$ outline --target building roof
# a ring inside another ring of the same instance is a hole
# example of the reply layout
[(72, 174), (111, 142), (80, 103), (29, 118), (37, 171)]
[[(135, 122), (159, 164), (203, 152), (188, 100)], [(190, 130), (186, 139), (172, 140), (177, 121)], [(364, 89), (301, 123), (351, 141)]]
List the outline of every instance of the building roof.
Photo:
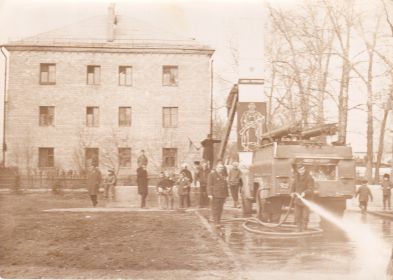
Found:
[(112, 41), (107, 41), (107, 26), (108, 20), (106, 15), (93, 17), (67, 26), (42, 33), (16, 41), (12, 41), (5, 45), (7, 47), (76, 47), (80, 48), (89, 47), (93, 47), (131, 49), (173, 49), (194, 50), (207, 51), (211, 54), (214, 50), (208, 46), (202, 44), (191, 38), (186, 38), (158, 28), (137, 19), (116, 15), (116, 23), (114, 26), (114, 36)]

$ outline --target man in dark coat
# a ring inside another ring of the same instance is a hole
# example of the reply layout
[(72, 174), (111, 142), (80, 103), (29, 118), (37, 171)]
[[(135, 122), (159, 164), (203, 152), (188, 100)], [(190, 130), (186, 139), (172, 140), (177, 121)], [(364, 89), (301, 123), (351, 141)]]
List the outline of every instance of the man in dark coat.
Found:
[(102, 178), (100, 170), (97, 168), (97, 164), (96, 162), (92, 162), (92, 163), (88, 170), (87, 175), (87, 179), (86, 183), (89, 195), (93, 205), (93, 207), (96, 207), (97, 203), (97, 196), (99, 192), (99, 186), (100, 188)]
[(185, 163), (184, 163), (180, 172), (180, 173), (184, 173), (185, 175), (188, 179), (190, 184), (187, 190), (186, 199), (187, 207), (190, 207), (191, 205), (191, 200), (190, 196), (191, 188), (191, 184), (193, 181), (193, 177), (191, 172), (188, 168), (188, 165)]
[(228, 188), (226, 179), (223, 174), (224, 168), (222, 164), (218, 164), (215, 170), (210, 173), (208, 177), (208, 193), (212, 200), (211, 209), (213, 221), (216, 227), (221, 227), (220, 223), (224, 204), (226, 199), (228, 195)]
[(297, 194), (306, 199), (311, 199), (314, 191), (314, 180), (307, 170), (304, 165), (300, 164), (296, 166), (296, 172), (294, 181), (291, 188), (292, 196), (294, 199), (295, 217), (295, 221), (298, 227), (298, 231), (302, 231), (307, 228), (307, 226), (309, 219), (309, 210), (307, 206), (302, 203), (301, 199), (295, 194)]
[(209, 204), (209, 199), (207, 193), (207, 185), (208, 177), (210, 173), (210, 169), (208, 167), (208, 163), (204, 161), (203, 163), (202, 161), (202, 166), (198, 173), (196, 175), (195, 180), (199, 181), (200, 188), (199, 192), (199, 207), (202, 208), (207, 207)]
[(140, 166), (142, 167), (137, 168), (137, 180), (138, 190), (138, 194), (141, 195), (141, 208), (145, 208), (146, 206), (146, 198), (148, 194), (148, 174), (146, 170), (146, 166), (144, 165)]

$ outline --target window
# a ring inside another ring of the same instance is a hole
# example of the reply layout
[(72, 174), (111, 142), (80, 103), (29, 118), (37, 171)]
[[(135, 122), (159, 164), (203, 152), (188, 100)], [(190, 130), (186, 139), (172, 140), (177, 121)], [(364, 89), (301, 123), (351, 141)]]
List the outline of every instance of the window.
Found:
[(45, 85), (52, 85), (56, 84), (56, 64), (40, 64), (40, 84)]
[(99, 164), (99, 149), (97, 148), (85, 148), (85, 153), (86, 167), (88, 167), (92, 164), (95, 164), (97, 167)]
[(87, 107), (86, 110), (86, 126), (89, 127), (98, 127), (99, 125), (99, 107)]
[(53, 106), (40, 106), (39, 109), (39, 126), (53, 126), (54, 124), (54, 115), (55, 107)]
[(132, 67), (130, 66), (119, 66), (119, 85), (122, 86), (132, 86)]
[(39, 161), (38, 163), (39, 167), (43, 168), (48, 167), (54, 167), (54, 148), (39, 148)]
[(178, 107), (163, 107), (163, 127), (166, 128), (173, 128), (177, 127), (178, 121)]
[(119, 126), (131, 126), (131, 107), (119, 107)]
[(119, 148), (118, 151), (119, 163), (119, 167), (131, 167), (131, 148)]
[(87, 65), (87, 84), (90, 85), (99, 85), (100, 83), (100, 66), (93, 65), (89, 65), (88, 67)]
[(177, 86), (178, 84), (178, 66), (163, 66), (163, 86)]
[(163, 148), (163, 159), (162, 166), (163, 168), (174, 167), (176, 166), (177, 156), (177, 149), (175, 148)]

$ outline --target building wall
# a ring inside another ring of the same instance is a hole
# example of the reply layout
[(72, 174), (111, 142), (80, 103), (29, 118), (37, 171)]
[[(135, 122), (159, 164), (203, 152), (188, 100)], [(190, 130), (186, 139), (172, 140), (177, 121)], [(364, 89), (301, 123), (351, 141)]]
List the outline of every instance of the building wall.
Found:
[[(6, 141), (7, 145), (6, 166), (13, 166), (38, 168), (38, 147), (55, 147), (55, 166), (64, 170), (77, 169), (77, 158), (84, 155), (83, 147), (95, 147), (100, 149), (100, 167), (103, 167), (103, 150), (117, 155), (117, 147), (132, 147), (132, 165), (130, 169), (122, 169), (121, 173), (135, 173), (137, 156), (140, 150), (144, 148), (150, 161), (148, 169), (155, 173), (160, 169), (162, 160), (162, 148), (178, 148), (178, 163), (183, 160), (190, 161), (200, 156), (201, 150), (190, 150), (189, 139), (199, 146), (199, 142), (205, 137), (209, 130), (210, 120), (210, 56), (203, 54), (159, 54), (125, 53), (49, 52), (26, 51), (11, 51), (10, 56), (9, 89), (6, 122)], [(56, 63), (56, 85), (39, 85), (39, 63)], [(162, 86), (162, 65), (178, 65), (178, 87)], [(178, 116), (179, 122), (177, 128), (162, 128), (162, 107), (179, 107)], [(55, 125), (51, 127), (39, 127), (39, 106), (55, 106)], [(118, 86), (118, 65), (131, 65), (133, 69), (133, 83), (131, 87)], [(101, 65), (101, 85), (86, 85), (86, 65)], [(86, 127), (86, 106), (100, 106), (100, 127)], [(118, 127), (118, 110), (119, 106), (132, 106), (132, 127)]]

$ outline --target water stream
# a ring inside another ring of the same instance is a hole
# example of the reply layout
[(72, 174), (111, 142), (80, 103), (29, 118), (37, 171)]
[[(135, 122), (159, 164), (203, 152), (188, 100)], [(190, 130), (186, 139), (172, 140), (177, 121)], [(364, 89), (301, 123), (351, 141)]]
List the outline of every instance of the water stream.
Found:
[(357, 272), (356, 279), (373, 280), (377, 280), (386, 279), (386, 271), (390, 256), (391, 249), (391, 245), (382, 239), (366, 225), (354, 220), (348, 220), (344, 221), (330, 212), (316, 204), (300, 197), (300, 198), (304, 204), (317, 214), (334, 224), (345, 232), (348, 237), (355, 244), (355, 263), (357, 267)]

